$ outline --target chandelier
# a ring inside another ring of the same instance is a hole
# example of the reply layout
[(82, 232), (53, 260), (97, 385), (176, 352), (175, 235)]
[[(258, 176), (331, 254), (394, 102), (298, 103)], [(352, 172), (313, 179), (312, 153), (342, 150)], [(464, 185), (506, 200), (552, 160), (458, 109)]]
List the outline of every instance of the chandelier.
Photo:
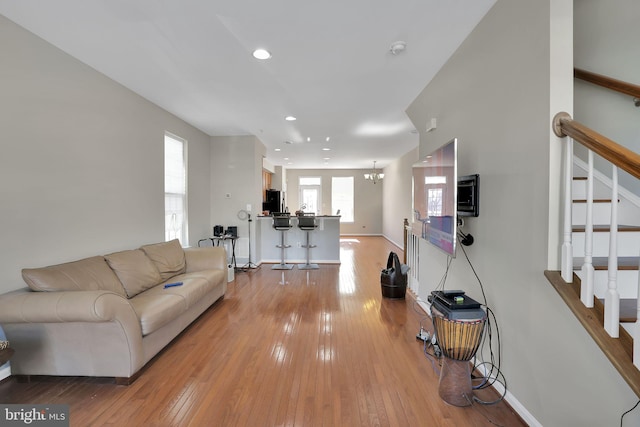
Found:
[(378, 173), (375, 167), (376, 161), (374, 161), (373, 164), (373, 169), (371, 173), (365, 173), (364, 176), (365, 180), (367, 180), (371, 181), (375, 184), (384, 178), (384, 173)]

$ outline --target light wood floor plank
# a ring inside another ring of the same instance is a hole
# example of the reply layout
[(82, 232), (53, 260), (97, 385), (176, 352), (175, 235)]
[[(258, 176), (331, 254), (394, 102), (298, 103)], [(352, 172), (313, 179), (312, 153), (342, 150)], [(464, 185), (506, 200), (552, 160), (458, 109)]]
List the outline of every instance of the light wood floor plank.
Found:
[[(0, 403), (65, 403), (70, 405), (72, 426), (350, 426), (525, 426), (504, 401), (494, 406), (452, 407), (443, 402), (438, 395), (438, 376), (415, 336), (425, 315), (415, 304), (411, 294), (404, 300), (389, 300), (381, 297), (380, 270), (385, 267), (389, 251), (401, 252), (382, 237), (348, 237), (341, 241), (341, 265), (321, 265), (319, 270), (274, 271), (267, 265), (247, 273), (237, 273), (224, 299), (208, 310), (153, 360), (136, 381), (128, 386), (113, 385), (108, 379), (39, 377), (30, 383), (19, 383), (11, 378), (0, 384)], [(494, 400), (497, 396), (494, 391), (475, 392), (485, 400)]]

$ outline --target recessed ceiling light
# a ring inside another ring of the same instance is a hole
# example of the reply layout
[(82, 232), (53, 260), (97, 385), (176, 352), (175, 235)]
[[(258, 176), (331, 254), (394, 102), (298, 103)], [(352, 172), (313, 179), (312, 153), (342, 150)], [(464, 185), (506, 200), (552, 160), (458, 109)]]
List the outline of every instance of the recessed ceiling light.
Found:
[(279, 152), (282, 150), (279, 148), (275, 148), (274, 151)]
[(307, 137), (307, 142), (310, 142), (311, 140), (311, 138), (309, 137)]
[(330, 141), (330, 137), (326, 137), (326, 142), (329, 142)]
[(324, 160), (327, 161), (325, 160), (330, 160), (330, 157), (326, 157), (322, 159)]
[(259, 48), (261, 49), (258, 49), (254, 50), (253, 55), (254, 58), (262, 60), (270, 59), (272, 56), (270, 52), (264, 49)]
[(285, 157), (284, 160), (289, 160), (289, 158), (287, 157)]
[(323, 151), (330, 151), (331, 149), (327, 147), (322, 148)]
[(293, 121), (297, 120), (297, 118), (293, 116), (289, 115), (290, 116), (286, 116), (285, 119), (287, 121)]

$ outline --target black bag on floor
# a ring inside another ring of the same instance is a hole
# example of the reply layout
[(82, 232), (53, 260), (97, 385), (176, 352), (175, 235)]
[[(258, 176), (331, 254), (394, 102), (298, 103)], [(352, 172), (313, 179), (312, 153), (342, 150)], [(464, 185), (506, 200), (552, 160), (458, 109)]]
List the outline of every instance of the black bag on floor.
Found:
[(381, 285), (383, 297), (394, 299), (405, 299), (407, 281), (407, 274), (409, 267), (405, 264), (401, 264), (396, 252), (390, 252), (387, 263), (387, 268), (381, 271)]

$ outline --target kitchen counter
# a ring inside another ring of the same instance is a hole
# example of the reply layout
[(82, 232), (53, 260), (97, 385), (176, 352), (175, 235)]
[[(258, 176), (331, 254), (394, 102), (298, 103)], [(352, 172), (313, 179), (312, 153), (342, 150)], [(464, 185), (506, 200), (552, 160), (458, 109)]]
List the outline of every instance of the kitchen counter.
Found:
[[(340, 263), (340, 216), (329, 215), (316, 216), (318, 227), (310, 233), (310, 244), (317, 246), (310, 249), (310, 262), (320, 264), (329, 264)], [(273, 218), (269, 216), (258, 216), (256, 222), (256, 240), (257, 258), (259, 263), (279, 263), (281, 259), (281, 249), (276, 247), (281, 241), (281, 231), (273, 229)], [(292, 214), (291, 219), (292, 228), (285, 232), (285, 244), (292, 246), (285, 250), (285, 262), (296, 264), (306, 262), (306, 248), (301, 247), (306, 243), (306, 231), (298, 229), (298, 218)]]

